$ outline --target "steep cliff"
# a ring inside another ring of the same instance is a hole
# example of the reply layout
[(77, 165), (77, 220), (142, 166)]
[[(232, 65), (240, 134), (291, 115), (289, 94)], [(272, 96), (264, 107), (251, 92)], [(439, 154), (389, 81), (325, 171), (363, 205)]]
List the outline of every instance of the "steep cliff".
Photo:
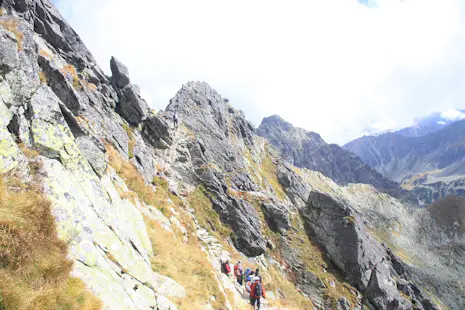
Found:
[[(79, 38), (48, 0), (1, 1), (0, 36), (0, 170), (8, 192), (26, 194), (30, 191), (48, 202), (42, 216), (53, 215), (55, 229), (46, 231), (61, 240), (60, 259), (69, 261), (70, 279), (78, 279), (101, 302), (93, 302), (96, 309), (247, 309), (245, 291), (220, 271), (220, 260), (243, 260), (246, 267), (260, 268), (268, 294), (265, 309), (382, 309), (441, 309), (441, 301), (452, 309), (460, 309), (464, 298), (462, 280), (458, 277), (464, 264), (459, 245), (450, 256), (457, 265), (448, 265), (441, 255), (446, 247), (463, 242), (463, 234), (456, 233), (457, 225), (439, 221), (436, 212), (410, 207), (368, 185), (338, 185), (318, 172), (297, 168), (282, 161), (264, 138), (258, 136), (241, 111), (235, 109), (205, 82), (187, 82), (171, 100), (165, 112), (155, 113), (140, 96), (139, 88), (131, 83), (128, 69), (115, 58), (110, 60), (112, 78), (105, 76)], [(1, 282), (0, 308), (28, 308), (11, 290), (11, 283)], [(9, 262), (3, 256), (12, 249), (0, 246), (0, 272)], [(180, 127), (174, 129), (171, 120), (174, 111), (179, 115)], [(397, 243), (391, 242), (399, 229), (406, 229)], [(15, 224), (1, 211), (0, 223)], [(7, 229), (9, 233), (25, 229), (20, 225)], [(33, 293), (32, 303), (39, 302), (41, 295)], [(38, 281), (28, 287), (37, 293)], [(24, 210), (23, 201), (18, 199), (17, 206)], [(46, 266), (45, 276), (54, 269)]]

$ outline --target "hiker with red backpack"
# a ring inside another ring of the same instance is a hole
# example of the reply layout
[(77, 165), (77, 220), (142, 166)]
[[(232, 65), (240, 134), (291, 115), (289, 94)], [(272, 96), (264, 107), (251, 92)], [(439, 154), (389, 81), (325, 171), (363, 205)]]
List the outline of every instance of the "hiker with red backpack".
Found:
[[(246, 282), (245, 287), (247, 295), (250, 295), (251, 289), (251, 287), (253, 283), (255, 278), (255, 274), (254, 271), (250, 271), (250, 269), (249, 268), (249, 272), (245, 280)], [(246, 273), (247, 275), (247, 272)]]
[[(265, 290), (261, 281), (260, 277), (256, 276), (253, 281), (253, 283), (251, 287), (250, 296), (251, 305), (252, 305), (254, 310), (257, 309), (259, 310), (261, 305), (261, 297), (266, 298), (265, 294)], [(257, 308), (254, 308), (256, 304)]]
[(231, 268), (229, 262), (229, 260), (227, 260), (221, 263), (221, 271), (224, 273), (229, 277), (229, 276), (231, 272)]
[(241, 264), (241, 261), (238, 261), (234, 267), (234, 275), (236, 276), (237, 282), (238, 284), (242, 286), (243, 284), (243, 268)]

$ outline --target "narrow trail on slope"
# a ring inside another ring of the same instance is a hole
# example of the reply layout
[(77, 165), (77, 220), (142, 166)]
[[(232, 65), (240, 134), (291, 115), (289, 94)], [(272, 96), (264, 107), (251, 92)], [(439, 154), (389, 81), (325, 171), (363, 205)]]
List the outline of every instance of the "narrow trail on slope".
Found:
[[(205, 245), (205, 249), (215, 270), (218, 281), (225, 290), (228, 289), (230, 290), (247, 305), (252, 309), (248, 295), (245, 290), (245, 286), (240, 286), (235, 279), (228, 276), (221, 272), (221, 268), (220, 261), (230, 260), (230, 253), (224, 249), (220, 242), (213, 236), (196, 222), (197, 236), (199, 239)], [(262, 298), (261, 310), (284, 310), (281, 308), (273, 307), (269, 305), (268, 299)]]
[[(227, 308), (233, 310), (237, 309), (238, 304), (240, 304), (240, 309), (253, 309), (250, 304), (249, 295), (245, 290), (245, 286), (240, 286), (234, 278), (229, 277), (221, 271), (220, 261), (231, 260), (231, 254), (226, 250), (224, 248), (220, 241), (201, 226), (192, 211), (188, 211), (188, 213), (192, 218), (195, 224), (197, 238), (201, 241), (202, 247), (206, 254), (215, 274), (220, 289), (229, 301), (227, 304)], [(170, 164), (174, 164), (176, 160), (176, 153), (179, 146), (185, 142), (186, 137), (186, 132), (184, 132), (181, 123), (177, 129), (170, 127), (170, 131), (173, 139), (173, 144), (166, 152), (164, 155), (164, 160)], [(287, 310), (284, 308), (280, 308), (271, 306), (268, 299), (262, 297), (260, 310)], [(232, 293), (233, 299), (231, 301), (231, 294), (227, 294), (227, 291)], [(234, 302), (234, 306), (230, 304)]]

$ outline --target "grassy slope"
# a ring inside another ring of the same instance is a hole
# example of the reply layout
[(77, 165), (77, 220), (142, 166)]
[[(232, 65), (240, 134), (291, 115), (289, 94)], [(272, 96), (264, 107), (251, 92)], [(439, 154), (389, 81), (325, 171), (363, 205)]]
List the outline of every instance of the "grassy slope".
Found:
[(67, 244), (60, 240), (57, 235), (54, 219), (50, 211), (51, 204), (41, 193), (38, 186), (26, 185), (14, 178), (4, 178), (9, 180), (4, 183), (2, 175), (0, 178), (0, 309), (83, 309), (94, 310), (102, 308), (101, 302), (87, 290), (82, 280), (70, 277), (69, 274), (72, 269), (72, 263), (67, 257)]

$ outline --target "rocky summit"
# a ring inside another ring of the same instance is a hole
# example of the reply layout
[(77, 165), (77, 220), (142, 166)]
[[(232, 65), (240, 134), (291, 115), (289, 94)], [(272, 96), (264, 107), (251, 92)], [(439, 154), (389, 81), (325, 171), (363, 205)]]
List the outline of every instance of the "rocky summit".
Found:
[[(130, 78), (130, 69), (114, 57), (110, 60), (111, 78), (104, 74), (85, 45), (49, 0), (2, 0), (0, 6), (0, 275), (0, 309), (249, 309), (248, 292), (223, 270), (223, 263), (241, 261), (244, 268), (259, 269), (266, 293), (262, 309), (348, 309), (418, 310), (463, 309), (465, 298), (463, 275), (465, 271), (463, 199), (456, 197), (438, 201), (426, 209), (388, 195), (396, 185), (365, 165), (355, 156), (334, 145), (328, 145), (316, 134), (297, 129), (277, 117), (267, 118), (258, 130), (226, 99), (205, 82), (187, 82), (173, 97), (164, 111), (156, 112), (149, 107)], [(179, 125), (172, 122), (175, 114)]]

